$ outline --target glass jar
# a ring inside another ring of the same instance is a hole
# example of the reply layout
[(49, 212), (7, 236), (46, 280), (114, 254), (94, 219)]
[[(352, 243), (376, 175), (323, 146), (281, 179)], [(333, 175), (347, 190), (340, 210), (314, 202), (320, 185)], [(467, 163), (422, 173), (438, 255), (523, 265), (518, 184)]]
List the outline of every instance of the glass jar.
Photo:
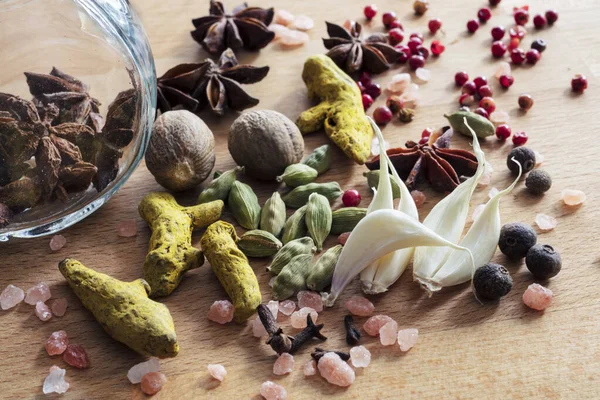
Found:
[(156, 95), (156, 77), (152, 55), (143, 28), (127, 0), (0, 0), (0, 48), (3, 54), (0, 81), (0, 242), (13, 237), (34, 237), (54, 233), (79, 221), (101, 206), (125, 183), (142, 158), (148, 142), (155, 113)]

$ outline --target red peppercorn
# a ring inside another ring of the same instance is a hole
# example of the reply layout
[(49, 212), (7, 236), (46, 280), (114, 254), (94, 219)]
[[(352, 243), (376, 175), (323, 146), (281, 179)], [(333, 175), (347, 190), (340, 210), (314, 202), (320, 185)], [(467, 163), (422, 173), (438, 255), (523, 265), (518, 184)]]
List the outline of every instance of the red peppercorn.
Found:
[(514, 19), (516, 24), (519, 25), (523, 26), (524, 25), (528, 22), (529, 18), (529, 14), (527, 10), (523, 9), (520, 9), (514, 12)]
[(396, 48), (395, 49), (400, 51), (402, 53), (399, 58), (398, 57), (397, 63), (406, 63), (412, 54), (412, 52), (408, 46), (404, 45), (398, 45), (394, 47)]
[(415, 70), (419, 68), (422, 68), (425, 64), (425, 59), (420, 55), (414, 55), (410, 57), (408, 62), (411, 69)]
[(370, 4), (372, 5), (367, 5), (364, 9), (364, 13), (365, 17), (367, 20), (371, 20), (376, 16), (377, 12), (377, 6), (374, 4)]
[(571, 81), (571, 87), (573, 92), (578, 93), (582, 93), (587, 89), (588, 85), (588, 84), (587, 80), (585, 76), (580, 74), (577, 74)]
[(370, 95), (373, 99), (377, 99), (381, 94), (382, 90), (380, 85), (376, 83), (371, 83), (367, 85), (365, 85), (365, 89), (364, 93)]
[(522, 26), (517, 25), (509, 29), (509, 35), (512, 39), (513, 38), (523, 39), (527, 33), (527, 29)]
[(363, 84), (359, 81), (356, 82), (358, 87), (359, 87), (361, 93), (364, 93), (365, 88)]
[(398, 96), (394, 95), (388, 97), (386, 101), (386, 105), (394, 115), (398, 114), (400, 110), (404, 108), (404, 103), (402, 99)]
[(518, 38), (511, 38), (510, 42), (509, 40), (508, 50), (511, 51), (519, 47), (521, 40)]
[(438, 56), (442, 54), (445, 50), (445, 46), (438, 40), (433, 40), (430, 47), (431, 49), (431, 51), (434, 56)]
[(527, 142), (528, 138), (526, 132), (516, 132), (513, 134), (512, 141), (515, 146), (519, 146), (523, 145)]
[(441, 19), (437, 18), (433, 19), (431, 19), (428, 23), (428, 27), (431, 33), (431, 34), (435, 34), (441, 27), (442, 26), (442, 22)]
[(370, 73), (366, 71), (364, 71), (360, 74), (358, 82), (359, 81), (364, 87), (372, 82), (372, 77)]
[(474, 110), (474, 113), (478, 114), (486, 118), (487, 119), (489, 119), (489, 114), (484, 108), (480, 107), (479, 107)]
[(549, 25), (552, 25), (557, 21), (558, 17), (558, 13), (554, 10), (547, 10), (545, 14), (546, 19)]
[(514, 77), (509, 75), (501, 75), (499, 79), (500, 84), (503, 88), (508, 89), (514, 82)]
[(519, 107), (526, 112), (527, 111), (532, 108), (534, 102), (532, 97), (527, 94), (523, 94), (519, 96), (518, 101)]
[(512, 50), (510, 55), (512, 63), (519, 65), (524, 63), (526, 59), (526, 54), (524, 50), (520, 48), (517, 48)]
[(540, 60), (541, 54), (538, 50), (534, 49), (530, 49), (526, 54), (527, 63), (530, 64), (534, 65)]
[(501, 41), (499, 40), (492, 43), (491, 50), (493, 57), (498, 58), (499, 58), (503, 57), (507, 50), (507, 49), (506, 45)]
[(474, 82), (468, 81), (462, 87), (461, 92), (463, 93), (467, 93), (471, 95), (474, 95), (477, 91), (478, 88)]
[(378, 125), (385, 125), (391, 121), (393, 115), (391, 111), (388, 107), (384, 106), (379, 106), (374, 110), (373, 114), (373, 118)]
[(424, 145), (428, 143), (429, 141), (429, 137), (423, 137), (419, 140), (418, 144), (420, 145)]
[(496, 137), (500, 140), (506, 140), (511, 134), (511, 129), (509, 125), (503, 124), (496, 127), (496, 133), (495, 131)]
[(424, 36), (420, 33), (416, 32), (414, 32), (410, 34), (409, 38), (418, 38), (421, 42), (421, 44), (424, 40)]
[(388, 29), (392, 29), (396, 28), (400, 29), (404, 31), (403, 27), (399, 20), (393, 20), (389, 25)]
[(492, 97), (493, 93), (493, 92), (490, 86), (488, 85), (484, 85), (478, 88), (478, 93), (480, 97)]
[(422, 131), (421, 138), (429, 138), (433, 132), (433, 129), (428, 127), (429, 128), (426, 128)]
[(505, 28), (502, 26), (497, 26), (493, 28), (492, 27), (491, 34), (492, 38), (496, 41), (498, 41), (502, 39), (505, 35)]
[(407, 41), (407, 45), (410, 49), (412, 53), (412, 54), (416, 54), (416, 49), (420, 46), (422, 45), (422, 40), (421, 40), (418, 38), (410, 38), (408, 42)]
[(479, 21), (483, 23), (487, 22), (491, 17), (491, 11), (489, 8), (485, 7), (480, 9), (479, 10), (477, 14)]
[(468, 93), (462, 93), (460, 97), (459, 98), (459, 104), (462, 106), (466, 106), (470, 105), (474, 103), (475, 99), (473, 95)]
[(397, 28), (394, 28), (389, 30), (388, 35), (388, 39), (391, 45), (394, 46), (402, 42), (404, 38), (404, 33), (401, 29)]
[(546, 19), (543, 15), (539, 14), (538, 14), (534, 16), (533, 21), (535, 28), (540, 29), (544, 28), (544, 27), (546, 24)]
[(428, 59), (429, 55), (429, 50), (425, 47), (421, 45), (416, 48), (416, 54), (420, 55), (426, 60)]
[(477, 76), (473, 81), (477, 89), (485, 85), (487, 85), (487, 78), (484, 76)]
[(484, 109), (490, 114), (495, 111), (496, 107), (495, 102), (492, 97), (485, 97), (481, 99), (478, 106)]
[(366, 111), (374, 102), (373, 98), (369, 95), (367, 94), (363, 94), (362, 97), (362, 102), (364, 110)]
[(349, 189), (344, 192), (342, 197), (342, 201), (345, 207), (356, 207), (360, 204), (361, 200), (361, 196), (359, 192), (357, 190), (353, 189)]
[(460, 71), (456, 73), (454, 78), (456, 86), (460, 86), (461, 87), (467, 82), (469, 78), (467, 72), (463, 71)]
[(479, 28), (479, 24), (476, 20), (472, 19), (467, 22), (467, 30), (471, 33), (475, 33), (478, 29)]
[(488, 0), (488, 1), (491, 7), (492, 5), (493, 7), (498, 5), (501, 1), (502, 0)]
[(388, 28), (393, 21), (397, 19), (396, 13), (394, 12), (387, 12), (382, 15), (382, 21), (385, 27)]

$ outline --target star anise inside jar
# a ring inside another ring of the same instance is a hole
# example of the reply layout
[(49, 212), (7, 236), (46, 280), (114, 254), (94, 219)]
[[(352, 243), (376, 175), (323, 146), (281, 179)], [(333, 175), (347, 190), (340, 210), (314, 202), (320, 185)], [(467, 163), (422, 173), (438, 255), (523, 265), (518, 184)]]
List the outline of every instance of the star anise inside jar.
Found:
[[(449, 148), (452, 131), (447, 126), (432, 134), (429, 141), (423, 145), (409, 140), (404, 148), (393, 148), (386, 151), (399, 175), (405, 182), (409, 190), (414, 190), (418, 182), (425, 177), (436, 191), (443, 192), (453, 191), (461, 182), (461, 177), (468, 177), (474, 175), (478, 165), (476, 155), (466, 150)], [(366, 162), (366, 166), (371, 170), (379, 170), (379, 156), (375, 156)]]

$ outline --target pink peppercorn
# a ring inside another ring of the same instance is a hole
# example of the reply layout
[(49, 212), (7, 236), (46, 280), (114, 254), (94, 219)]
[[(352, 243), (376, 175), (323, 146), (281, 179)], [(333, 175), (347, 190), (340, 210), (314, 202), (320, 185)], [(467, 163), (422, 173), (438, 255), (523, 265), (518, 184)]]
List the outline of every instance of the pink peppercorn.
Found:
[(462, 86), (461, 91), (463, 93), (467, 93), (471, 95), (474, 95), (476, 92), (478, 88), (474, 82), (470, 81), (468, 81)]
[(393, 29), (397, 28), (403, 31), (404, 31), (402, 24), (397, 20), (393, 20), (389, 25), (388, 29)]
[(376, 16), (377, 12), (377, 6), (374, 4), (370, 4), (372, 5), (367, 5), (364, 9), (364, 13), (365, 17), (367, 20), (371, 20)]
[(499, 79), (500, 84), (503, 88), (508, 89), (514, 82), (514, 77), (509, 75), (501, 75)]
[(545, 16), (548, 24), (551, 25), (552, 25), (557, 21), (558, 17), (558, 13), (554, 10), (548, 10), (547, 12), (546, 10)]
[(420, 55), (414, 55), (409, 58), (409, 66), (414, 70), (421, 68), (425, 65), (425, 58)]
[(433, 132), (433, 129), (431, 128), (426, 128), (422, 131), (421, 136), (421, 138), (429, 138)]
[(523, 9), (519, 9), (514, 12), (514, 19), (516, 24), (521, 26), (526, 25), (529, 19), (529, 14), (527, 10)]
[(367, 85), (365, 85), (364, 93), (369, 95), (374, 99), (378, 98), (381, 94), (382, 90), (380, 85), (376, 83), (371, 83)]
[(367, 94), (363, 94), (362, 97), (362, 102), (364, 110), (366, 111), (374, 102), (373, 98), (369, 95)]
[(526, 54), (527, 63), (530, 64), (534, 65), (539, 61), (541, 57), (541, 53), (538, 50), (534, 49), (530, 49)]
[(526, 132), (515, 132), (513, 135), (512, 139), (513, 143), (515, 146), (519, 146), (523, 145), (527, 142), (528, 138)]
[(496, 136), (498, 139), (503, 141), (509, 138), (511, 134), (511, 129), (509, 125), (503, 124), (496, 127), (496, 133), (495, 131)]
[(431, 33), (431, 34), (435, 34), (441, 27), (442, 25), (442, 21), (438, 18), (434, 18), (436, 19), (431, 19), (428, 23), (428, 27)]
[(404, 38), (404, 33), (401, 29), (397, 28), (393, 28), (388, 31), (388, 38), (390, 45), (394, 46), (402, 42)]
[(488, 85), (483, 85), (478, 89), (478, 93), (480, 97), (492, 97), (493, 93), (493, 92), (490, 86)]
[(512, 50), (510, 55), (512, 63), (519, 65), (524, 63), (526, 59), (526, 54), (524, 50), (520, 48), (517, 48)]
[(414, 32), (410, 34), (409, 38), (416, 38), (420, 40), (422, 43), (424, 40), (424, 35), (418, 32)]
[(426, 60), (428, 59), (429, 55), (429, 51), (426, 47), (421, 45), (416, 48), (416, 54), (420, 55), (421, 56)]
[(498, 58), (499, 58), (503, 57), (507, 50), (506, 46), (502, 41), (498, 40), (494, 42), (493, 42), (491, 46), (491, 50), (493, 57)]
[(445, 46), (438, 40), (433, 40), (430, 47), (431, 49), (432, 54), (437, 57), (438, 56), (442, 54), (445, 50)]
[(369, 85), (368, 84), (372, 83), (372, 77), (370, 73), (366, 71), (364, 71), (360, 74), (358, 82), (359, 81), (363, 86)]
[(385, 125), (391, 121), (393, 115), (391, 111), (388, 107), (384, 106), (379, 106), (374, 110), (373, 114), (373, 118), (378, 125)]
[(407, 43), (408, 48), (410, 49), (413, 54), (415, 54), (418, 47), (422, 45), (422, 40), (421, 40), (418, 38), (410, 38), (408, 42)]
[(544, 28), (547, 22), (545, 17), (543, 15), (539, 14), (538, 14), (534, 16), (533, 21), (535, 28), (540, 29)]
[(361, 196), (359, 192), (354, 189), (350, 189), (345, 191), (342, 197), (342, 201), (345, 207), (355, 207), (359, 205), (361, 201)]
[(491, 34), (492, 38), (496, 41), (501, 40), (505, 35), (505, 28), (502, 26), (497, 26), (493, 28), (492, 27)]
[(486, 110), (488, 114), (490, 114), (495, 111), (496, 107), (495, 102), (492, 97), (485, 97), (480, 100), (479, 106)]
[(382, 21), (385, 27), (389, 29), (389, 25), (395, 20), (397, 19), (396, 14), (395, 12), (387, 12), (382, 15)]
[(488, 1), (490, 5), (490, 6), (494, 7), (498, 5), (501, 1), (502, 0), (488, 0)]
[(585, 76), (580, 74), (577, 74), (571, 81), (571, 87), (573, 92), (578, 93), (582, 93), (587, 89), (588, 85), (588, 84), (587, 80)]
[(397, 63), (406, 63), (411, 56), (412, 55), (412, 51), (411, 50), (408, 46), (404, 45), (398, 45), (394, 48), (402, 53), (399, 58), (398, 57)]
[(454, 78), (455, 80), (455, 84), (460, 87), (461, 87), (467, 82), (469, 78), (467, 72), (461, 71), (460, 71), (456, 73)]
[(466, 27), (467, 25), (467, 30), (471, 33), (475, 33), (478, 29), (479, 28), (479, 24), (476, 20), (472, 19), (468, 21)]
[(473, 81), (477, 89), (485, 85), (487, 85), (487, 78), (484, 76), (477, 76)]
[(479, 10), (477, 14), (479, 21), (483, 23), (487, 22), (491, 17), (491, 12), (489, 8), (484, 7)]
[(484, 117), (487, 119), (489, 119), (489, 114), (484, 108), (480, 107), (476, 108), (473, 112)]
[(519, 47), (521, 40), (522, 39), (516, 38), (511, 38), (508, 45), (508, 50), (511, 51)]

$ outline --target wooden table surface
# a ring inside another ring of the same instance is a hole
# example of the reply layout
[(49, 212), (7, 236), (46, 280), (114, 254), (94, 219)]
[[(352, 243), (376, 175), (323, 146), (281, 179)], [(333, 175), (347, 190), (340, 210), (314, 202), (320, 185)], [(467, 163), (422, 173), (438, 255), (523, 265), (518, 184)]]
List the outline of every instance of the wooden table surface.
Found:
[[(477, 304), (466, 284), (429, 297), (412, 281), (410, 270), (385, 294), (372, 298), (378, 312), (394, 317), (402, 328), (415, 327), (420, 330), (419, 343), (405, 355), (396, 346), (382, 347), (374, 337), (363, 340), (374, 356), (370, 367), (358, 372), (355, 384), (346, 389), (331, 386), (319, 377), (304, 378), (301, 367), (309, 358), (308, 349), (297, 354), (295, 371), (290, 376), (276, 377), (271, 373), (275, 357), (271, 349), (252, 336), (251, 326), (231, 324), (220, 326), (205, 319), (209, 305), (227, 297), (207, 264), (187, 275), (178, 289), (163, 300), (173, 314), (181, 347), (178, 357), (160, 362), (169, 380), (158, 399), (257, 399), (261, 383), (269, 379), (284, 385), (292, 399), (337, 398), (599, 398), (600, 390), (600, 306), (597, 286), (600, 278), (600, 253), (596, 242), (600, 227), (598, 145), (600, 49), (600, 3), (593, 1), (531, 0), (532, 15), (555, 6), (561, 15), (555, 27), (529, 33), (525, 47), (536, 37), (547, 39), (548, 48), (537, 66), (516, 68), (514, 86), (505, 92), (492, 82), (498, 108), (509, 112), (513, 130), (525, 130), (530, 136), (528, 145), (545, 156), (543, 167), (553, 176), (553, 188), (543, 197), (533, 197), (524, 190), (523, 182), (501, 203), (502, 222), (522, 221), (533, 224), (537, 212), (556, 216), (559, 226), (552, 232), (539, 234), (539, 242), (553, 245), (562, 253), (563, 271), (548, 283), (556, 296), (551, 307), (541, 314), (523, 306), (521, 294), (533, 280), (523, 263), (508, 263), (498, 250), (492, 261), (506, 264), (515, 279), (512, 292), (497, 304)], [(65, 365), (47, 356), (42, 345), (51, 332), (66, 329), (72, 342), (83, 344), (89, 355), (92, 367), (83, 371), (67, 368), (71, 389), (63, 398), (73, 399), (140, 398), (145, 396), (125, 378), (128, 368), (144, 359), (107, 336), (70, 290), (57, 270), (57, 262), (71, 256), (94, 268), (126, 281), (140, 278), (150, 232), (137, 214), (137, 204), (146, 193), (161, 189), (142, 164), (119, 193), (91, 217), (63, 232), (69, 244), (57, 253), (49, 252), (48, 238), (0, 243), (0, 287), (13, 284), (25, 289), (42, 280), (50, 284), (54, 296), (69, 298), (67, 315), (42, 324), (29, 305), (23, 304), (8, 312), (0, 312), (0, 398), (43, 398), (41, 386), (51, 364)], [(452, 84), (455, 71), (466, 70), (472, 76), (493, 76), (497, 62), (490, 57), (490, 28), (498, 24), (511, 25), (511, 9), (523, 3), (505, 0), (493, 12), (493, 18), (474, 35), (465, 34), (465, 24), (485, 1), (436, 1), (424, 18), (414, 18), (410, 1), (379, 0), (379, 14), (368, 30), (381, 31), (380, 15), (387, 10), (396, 11), (407, 32), (425, 32), (428, 18), (440, 17), (444, 22), (446, 53), (427, 64), (433, 75), (430, 82), (421, 86), (422, 103), (413, 122), (407, 125), (392, 123), (383, 132), (393, 147), (418, 137), (425, 126), (440, 127), (445, 121), (441, 114), (455, 109), (459, 93)], [(306, 56), (324, 52), (321, 39), (325, 34), (325, 20), (342, 24), (347, 17), (361, 19), (364, 2), (339, 0), (279, 1), (275, 3), (295, 14), (309, 14), (316, 22), (309, 45), (288, 51), (273, 43), (260, 53), (242, 54), (240, 60), (272, 67), (266, 79), (246, 89), (261, 100), (258, 109), (276, 109), (294, 120), (309, 105), (300, 75)], [(180, 62), (200, 62), (207, 56), (190, 37), (191, 18), (206, 15), (209, 1), (187, 0), (138, 0), (132, 1), (144, 24), (155, 56), (158, 75)], [(475, 191), (471, 207), (484, 202), (491, 187), (504, 188), (512, 181), (504, 162), (513, 145), (490, 138), (481, 144), (495, 169), (492, 186)], [(318, 181), (338, 181), (343, 187), (360, 189), (365, 207), (371, 198), (362, 174), (366, 168), (353, 164), (336, 150), (334, 167)], [(342, 324), (344, 298), (360, 291), (355, 281), (334, 306), (318, 317), (325, 325), (326, 349), (346, 349)], [(218, 119), (204, 113), (203, 117), (216, 135), (218, 170), (234, 166), (225, 144), (228, 128), (236, 115)], [(582, 207), (571, 208), (561, 205), (560, 191), (568, 187), (584, 190), (589, 198)], [(590, 88), (582, 97), (570, 94), (570, 79), (576, 72), (587, 75)], [(135, 238), (119, 238), (115, 232), (117, 223), (135, 217), (139, 231)], [(253, 261), (265, 302), (270, 299), (266, 261)], [(207, 377), (207, 363), (223, 363), (229, 374), (220, 386)], [(517, 96), (523, 92), (532, 95), (536, 104), (525, 116), (517, 108)], [(441, 197), (422, 185), (429, 199), (420, 210), (422, 218)], [(322, 133), (306, 137), (306, 152), (328, 141)], [(277, 186), (252, 182), (263, 202)], [(375, 78), (383, 86), (401, 67)], [(455, 136), (453, 146), (468, 148), (468, 140)], [(189, 205), (197, 192), (178, 198)], [(270, 6), (275, 2), (256, 0), (251, 5)], [(199, 246), (200, 234), (194, 235), (194, 244)], [(238, 1), (226, 1), (231, 9)]]

